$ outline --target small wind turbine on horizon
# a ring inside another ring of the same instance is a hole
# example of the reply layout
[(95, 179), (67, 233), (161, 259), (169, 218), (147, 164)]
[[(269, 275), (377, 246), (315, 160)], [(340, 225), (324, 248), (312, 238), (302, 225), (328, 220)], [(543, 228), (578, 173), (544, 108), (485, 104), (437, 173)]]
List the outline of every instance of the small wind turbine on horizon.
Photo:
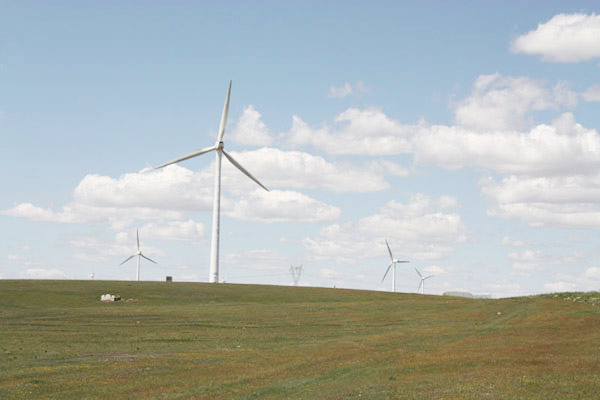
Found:
[(136, 230), (137, 242), (137, 252), (132, 255), (118, 265), (122, 265), (134, 257), (137, 256), (137, 266), (136, 281), (139, 281), (140, 273), (140, 260), (142, 257), (155, 264), (157, 263), (144, 255), (142, 253), (140, 249), (139, 234), (138, 230)]
[(390, 248), (386, 238), (386, 243), (387, 247), (391, 260), (391, 262), (387, 268), (387, 269), (383, 277), (382, 282), (384, 281), (387, 274), (392, 266), (393, 266), (392, 275), (392, 292), (396, 292), (396, 264), (399, 263), (408, 263), (409, 261), (394, 259)]
[(215, 176), (214, 193), (213, 216), (211, 254), (209, 280), (210, 283), (219, 283), (219, 243), (220, 221), (220, 202), (221, 180), (221, 167), (222, 155), (224, 155), (235, 167), (265, 190), (269, 191), (260, 181), (253, 176), (224, 149), (223, 137), (225, 132), (229, 105), (232, 81), (230, 81), (227, 93), (223, 111), (217, 140), (214, 146), (200, 149), (180, 157), (154, 168), (157, 169), (207, 153), (212, 151), (216, 151)]
[(433, 275), (432, 275), (424, 277), (422, 275), (415, 266), (415, 271), (417, 272), (421, 279), (419, 286), (417, 290), (417, 291), (421, 290), (421, 294), (424, 294), (424, 281), (430, 278), (435, 276)]

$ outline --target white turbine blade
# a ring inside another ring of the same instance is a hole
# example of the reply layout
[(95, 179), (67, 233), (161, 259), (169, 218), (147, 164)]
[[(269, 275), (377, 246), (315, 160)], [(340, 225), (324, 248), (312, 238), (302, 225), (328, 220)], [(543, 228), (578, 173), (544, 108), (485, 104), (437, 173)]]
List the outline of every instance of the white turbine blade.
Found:
[(423, 283), (423, 280), (421, 280), (419, 285), (417, 291), (419, 291)]
[(159, 169), (169, 165), (195, 157), (211, 151), (216, 150), (216, 146), (212, 146), (206, 148), (200, 149), (175, 159), (154, 168), (155, 169)]
[(428, 279), (432, 277), (434, 277), (434, 275), (429, 275), (431, 276), (428, 276), (424, 278), (423, 279), (423, 280)]
[(416, 268), (415, 266), (415, 270), (422, 279), (423, 277), (420, 272), (416, 269)]
[(390, 263), (382, 279), (382, 283), (384, 281), (386, 276), (393, 264), (394, 263)]
[(253, 176), (240, 164), (234, 159), (224, 150), (222, 150), (223, 153), (228, 160), (237, 168), (243, 173), (251, 179), (260, 186), (267, 191), (269, 191), (264, 185)]
[(390, 257), (393, 263), (393, 256), (391, 250), (387, 241), (387, 239), (385, 239), (387, 247)]
[(222, 142), (226, 126), (228, 113), (229, 104), (230, 96), (232, 81), (230, 80), (229, 86), (225, 102), (221, 121), (219, 131), (217, 143), (218, 143)]
[(132, 255), (125, 260), (118, 265), (121, 265), (128, 261), (134, 257), (136, 256), (134, 255)]
[(137, 244), (137, 249), (139, 253), (140, 250), (139, 236), (139, 232), (136, 228)]
[(393, 260), (394, 263), (408, 263), (411, 261), (399, 260)]
[(153, 263), (157, 264), (158, 263), (153, 260), (140, 253), (141, 257), (142, 257), (148, 260), (149, 261), (153, 262)]

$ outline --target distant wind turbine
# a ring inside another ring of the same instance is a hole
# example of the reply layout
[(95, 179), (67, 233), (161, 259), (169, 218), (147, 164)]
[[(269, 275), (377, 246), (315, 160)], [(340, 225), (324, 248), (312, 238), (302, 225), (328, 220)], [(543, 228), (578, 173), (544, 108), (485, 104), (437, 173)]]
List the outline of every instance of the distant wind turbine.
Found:
[(142, 257), (155, 264), (157, 263), (144, 255), (142, 253), (140, 249), (139, 235), (138, 230), (136, 230), (137, 242), (137, 252), (132, 255), (118, 265), (122, 265), (134, 257), (137, 256), (137, 266), (136, 281), (139, 281), (140, 273), (140, 258)]
[(155, 168), (157, 169), (207, 153), (211, 151), (216, 151), (215, 177), (214, 192), (213, 217), (212, 233), (211, 256), (210, 265), (209, 282), (214, 283), (219, 283), (219, 242), (220, 220), (220, 202), (221, 180), (221, 161), (223, 155), (239, 170), (265, 190), (270, 191), (259, 181), (253, 176), (229, 154), (224, 149), (224, 145), (223, 138), (226, 126), (230, 96), (232, 82), (230, 81), (227, 93), (221, 121), (217, 140), (214, 146), (201, 149), (195, 151), (170, 161)]
[(419, 286), (417, 290), (417, 291), (421, 290), (421, 294), (424, 294), (424, 281), (434, 276), (435, 275), (432, 275), (424, 277), (422, 275), (417, 269), (415, 266), (415, 271), (417, 272), (421, 279)]
[(394, 259), (390, 248), (386, 238), (386, 243), (387, 247), (391, 260), (391, 262), (388, 267), (383, 277), (382, 282), (384, 281), (387, 274), (392, 266), (393, 266), (392, 275), (392, 292), (396, 292), (396, 264), (399, 263), (408, 263), (409, 261)]

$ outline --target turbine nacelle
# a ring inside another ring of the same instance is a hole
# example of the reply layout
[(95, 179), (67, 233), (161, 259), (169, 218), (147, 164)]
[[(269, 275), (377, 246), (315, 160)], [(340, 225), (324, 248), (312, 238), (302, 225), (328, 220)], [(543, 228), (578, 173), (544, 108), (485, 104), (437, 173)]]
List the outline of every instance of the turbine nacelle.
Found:
[(430, 275), (425, 277), (420, 273), (416, 267), (415, 266), (415, 271), (417, 272), (421, 279), (420, 283), (418, 287), (417, 292), (420, 290), (421, 290), (421, 294), (424, 294), (424, 281), (429, 278), (434, 277), (434, 275)]
[(226, 97), (219, 129), (217, 139), (214, 146), (209, 147), (197, 150), (163, 164), (154, 169), (162, 168), (168, 165), (180, 162), (212, 151), (216, 151), (215, 174), (215, 185), (213, 201), (213, 221), (210, 265), (209, 282), (214, 283), (219, 283), (219, 247), (220, 213), (220, 198), (221, 176), (221, 155), (224, 155), (226, 159), (245, 175), (268, 192), (269, 190), (228, 153), (224, 149), (223, 137), (225, 132), (229, 105), (232, 81), (230, 81)]
[(141, 252), (139, 240), (139, 233), (137, 229), (136, 231), (137, 243), (137, 252), (130, 256), (118, 265), (122, 265), (131, 259), (137, 256), (137, 265), (136, 280), (139, 281), (140, 271), (140, 259), (143, 258), (156, 264), (157, 263), (153, 260), (147, 257)]
[(389, 271), (392, 267), (393, 265), (392, 286), (392, 291), (395, 292), (395, 274), (396, 264), (399, 263), (407, 263), (410, 261), (395, 259), (394, 258), (386, 238), (385, 242), (390, 256), (391, 262), (388, 266), (384, 275), (382, 279), (382, 283), (384, 281)]

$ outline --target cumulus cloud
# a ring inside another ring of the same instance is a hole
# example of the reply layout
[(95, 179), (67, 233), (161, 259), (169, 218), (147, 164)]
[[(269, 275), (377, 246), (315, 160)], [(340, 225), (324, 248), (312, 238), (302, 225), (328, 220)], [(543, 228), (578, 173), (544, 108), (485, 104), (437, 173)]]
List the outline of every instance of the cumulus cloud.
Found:
[(442, 243), (463, 242), (467, 240), (467, 233), (459, 215), (455, 213), (446, 213), (442, 212), (459, 207), (456, 199), (446, 196), (442, 197), (437, 200), (423, 194), (417, 194), (412, 197), (411, 201), (405, 204), (392, 201), (385, 204), (377, 214), (361, 219), (358, 223), (358, 229), (364, 232), (376, 235), (383, 235), (387, 237), (396, 237), (402, 240), (417, 241), (422, 241), (430, 243)]
[(301, 222), (316, 223), (329, 222), (340, 217), (341, 211), (338, 207), (331, 206), (298, 192), (292, 191), (285, 191), (275, 190), (268, 192), (258, 189), (247, 195), (243, 195), (235, 205), (231, 211), (227, 212), (228, 215), (241, 220), (272, 222), (289, 222), (294, 221)]
[(546, 255), (545, 255), (540, 251), (526, 250), (521, 253), (512, 252), (508, 254), (508, 258), (513, 261), (513, 268), (519, 270), (523, 270), (527, 271), (534, 270), (542, 270), (542, 265), (551, 262)]
[[(389, 185), (382, 172), (387, 167), (388, 175), (401, 175), (409, 173), (396, 163), (383, 161), (379, 164), (368, 163), (366, 167), (356, 166), (350, 163), (332, 163), (319, 156), (315, 156), (305, 152), (295, 151), (284, 151), (272, 148), (263, 148), (255, 151), (231, 152), (232, 156), (268, 187), (283, 187), (297, 189), (324, 189), (335, 192), (369, 192), (387, 189)], [(252, 190), (257, 185), (228, 163), (223, 164), (223, 185), (229, 190), (239, 194)], [(206, 169), (214, 168), (211, 166)]]
[(561, 175), (577, 173), (587, 174), (598, 169), (600, 165), (600, 136), (596, 130), (585, 128), (578, 124), (571, 113), (564, 113), (550, 125), (538, 125), (526, 133), (513, 132), (491, 133), (480, 133), (456, 127), (434, 126), (423, 130), (414, 140), (415, 156), (417, 164), (434, 165), (450, 169), (455, 169), (468, 166), (488, 169), (503, 173), (535, 175)]
[(537, 55), (546, 61), (566, 63), (571, 63), (589, 60), (600, 57), (600, 16), (593, 14), (589, 15), (580, 13), (573, 14), (557, 14), (545, 23), (540, 23), (536, 29), (518, 37), (511, 43), (511, 50), (516, 53), (521, 53)]
[(165, 240), (187, 241), (198, 242), (205, 236), (205, 228), (203, 224), (196, 222), (189, 218), (187, 221), (167, 221), (153, 222), (143, 225), (140, 230), (140, 234), (144, 234), (144, 237)]
[(410, 137), (414, 130), (413, 126), (402, 124), (390, 118), (377, 108), (370, 108), (363, 110), (351, 108), (337, 115), (334, 121), (334, 126), (324, 126), (316, 128), (312, 128), (298, 116), (294, 116), (292, 127), (289, 132), (280, 135), (280, 138), (285, 146), (294, 148), (304, 146), (311, 146), (320, 151), (332, 154), (377, 155), (388, 155), (409, 153), (411, 149)]
[(160, 209), (170, 209), (202, 211), (212, 209), (212, 199), (214, 180), (214, 175), (209, 171), (194, 172), (184, 167), (177, 165), (171, 165), (158, 170), (143, 170), (138, 173), (127, 173), (117, 179), (95, 174), (86, 175), (74, 191), (74, 201), (79, 204), (108, 208), (113, 207), (129, 208), (130, 207)]
[(78, 223), (76, 224), (89, 223), (106, 224), (115, 229), (121, 229), (136, 220), (161, 219), (179, 219), (183, 218), (184, 214), (176, 211), (160, 210), (144, 207), (119, 208), (117, 207), (96, 207), (83, 204), (71, 203), (57, 212), (39, 207), (29, 203), (22, 203), (12, 208), (0, 212), (4, 215), (23, 218), (34, 221), (58, 223)]
[(546, 266), (553, 265), (576, 264), (582, 262), (587, 257), (582, 253), (576, 252), (565, 254), (557, 254), (536, 250), (527, 249), (521, 252), (512, 252), (508, 254), (508, 259), (513, 262), (513, 268), (517, 270), (526, 271), (542, 270)]
[[(196, 172), (178, 165), (171, 165), (159, 170), (144, 170), (138, 173), (129, 173), (117, 178), (92, 174), (86, 175), (73, 192), (73, 200), (58, 211), (47, 209), (28, 203), (22, 203), (0, 213), (37, 221), (63, 223), (95, 223), (108, 225), (114, 229), (120, 230), (132, 225), (136, 221), (148, 221), (154, 233), (158, 237), (181, 240), (183, 236), (200, 238), (203, 228), (199, 225), (192, 226), (186, 213), (192, 211), (211, 211), (213, 205), (214, 163)], [(382, 168), (388, 168), (388, 175), (403, 175), (407, 173), (400, 165), (390, 162), (371, 163), (361, 168), (348, 163), (331, 163), (320, 157), (297, 151), (286, 152), (270, 148), (264, 148), (257, 150), (230, 154), (269, 187), (288, 187), (296, 189), (324, 189), (336, 192), (368, 192), (387, 189), (389, 185), (382, 174)], [(273, 190), (269, 193), (252, 192), (258, 186), (225, 160), (222, 173), (223, 191), (234, 196), (222, 194), (221, 203), (222, 210), (232, 216), (246, 220), (284, 221), (295, 220), (310, 222), (332, 221), (340, 215), (340, 210), (295, 191)], [(173, 221), (170, 226), (157, 224), (161, 221)], [(307, 207), (304, 211), (297, 207)]]
[(58, 269), (54, 268), (50, 269), (38, 268), (34, 268), (32, 269), (27, 269), (26, 274), (28, 278), (33, 279), (63, 279), (67, 278), (66, 274), (62, 271)]
[(352, 94), (356, 94), (359, 95), (368, 91), (367, 87), (365, 85), (363, 81), (358, 81), (353, 85), (347, 82), (343, 85), (339, 87), (333, 86), (329, 87), (328, 97), (333, 98), (344, 98)]
[(377, 214), (363, 218), (354, 223), (333, 224), (321, 229), (318, 236), (304, 239), (302, 243), (315, 259), (322, 260), (334, 259), (337, 263), (355, 264), (358, 260), (380, 256), (387, 257), (387, 249), (384, 238), (388, 239), (395, 257), (405, 257), (409, 259), (440, 259), (454, 249), (448, 244), (463, 242), (467, 237), (467, 232), (458, 214), (443, 212), (457, 207), (457, 202), (448, 196), (434, 199), (418, 193), (407, 204), (391, 201), (384, 205)]
[(533, 241), (527, 241), (527, 242), (520, 240), (514, 240), (507, 236), (506, 236), (502, 238), (501, 243), (504, 246), (512, 247), (543, 246), (549, 246), (552, 244), (545, 244)]
[(544, 290), (548, 292), (566, 292), (575, 290), (577, 286), (575, 283), (571, 282), (558, 281), (560, 282), (546, 283), (544, 286)]
[(227, 140), (231, 140), (234, 143), (242, 145), (268, 146), (274, 143), (274, 137), (268, 129), (265, 123), (261, 120), (262, 116), (251, 104), (243, 109), (243, 112), (235, 127), (227, 136)]
[(353, 89), (350, 83), (346, 82), (343, 86), (339, 87), (334, 86), (330, 86), (328, 96), (331, 98), (343, 98), (351, 94)]
[[(289, 259), (284, 255), (272, 250), (257, 249), (236, 253), (227, 253), (222, 259), (223, 264), (230, 268), (256, 270), (278, 270), (287, 273), (289, 266)], [(228, 279), (235, 279), (234, 275)]]
[(336, 278), (342, 275), (337, 271), (332, 269), (326, 268), (324, 268), (319, 271), (319, 275), (324, 278)]
[(448, 267), (444, 268), (441, 267), (436, 265), (431, 265), (433, 266), (429, 266), (422, 268), (421, 272), (424, 276), (427, 275), (437, 275), (435, 276), (443, 275), (447, 274), (449, 269)]
[(512, 282), (506, 280), (497, 281), (492, 283), (484, 284), (483, 288), (501, 296), (515, 296), (523, 293), (524, 292), (520, 284)]
[(590, 87), (582, 94), (582, 98), (586, 101), (591, 102), (595, 102), (600, 101), (600, 84), (597, 84)]
[(528, 117), (530, 111), (536, 111), (548, 109), (558, 109), (562, 107), (574, 107), (577, 102), (577, 94), (569, 89), (565, 83), (559, 83), (551, 89), (547, 88), (544, 83), (527, 77), (517, 77), (505, 76), (495, 73), (495, 74), (479, 76), (474, 83), (471, 95), (457, 104), (455, 108), (455, 120), (459, 126), (476, 131), (508, 131), (527, 128), (533, 125), (533, 121)]
[(489, 216), (520, 219), (532, 226), (547, 226), (567, 228), (600, 228), (600, 205), (597, 200), (600, 195), (600, 175), (593, 176), (539, 177), (532, 178), (512, 176), (504, 178), (500, 181), (490, 178), (481, 181), (482, 193), (493, 203), (488, 212)]
[[(137, 250), (135, 230), (132, 232), (120, 232), (116, 234), (114, 242), (105, 240), (100, 237), (93, 235), (79, 235), (70, 239), (66, 246), (75, 250), (72, 257), (77, 260), (82, 260), (88, 262), (105, 262), (114, 257), (120, 257), (125, 258)], [(159, 249), (153, 247), (146, 244), (145, 241), (149, 236), (140, 228), (140, 245), (145, 255), (152, 256), (164, 257), (165, 253)]]

